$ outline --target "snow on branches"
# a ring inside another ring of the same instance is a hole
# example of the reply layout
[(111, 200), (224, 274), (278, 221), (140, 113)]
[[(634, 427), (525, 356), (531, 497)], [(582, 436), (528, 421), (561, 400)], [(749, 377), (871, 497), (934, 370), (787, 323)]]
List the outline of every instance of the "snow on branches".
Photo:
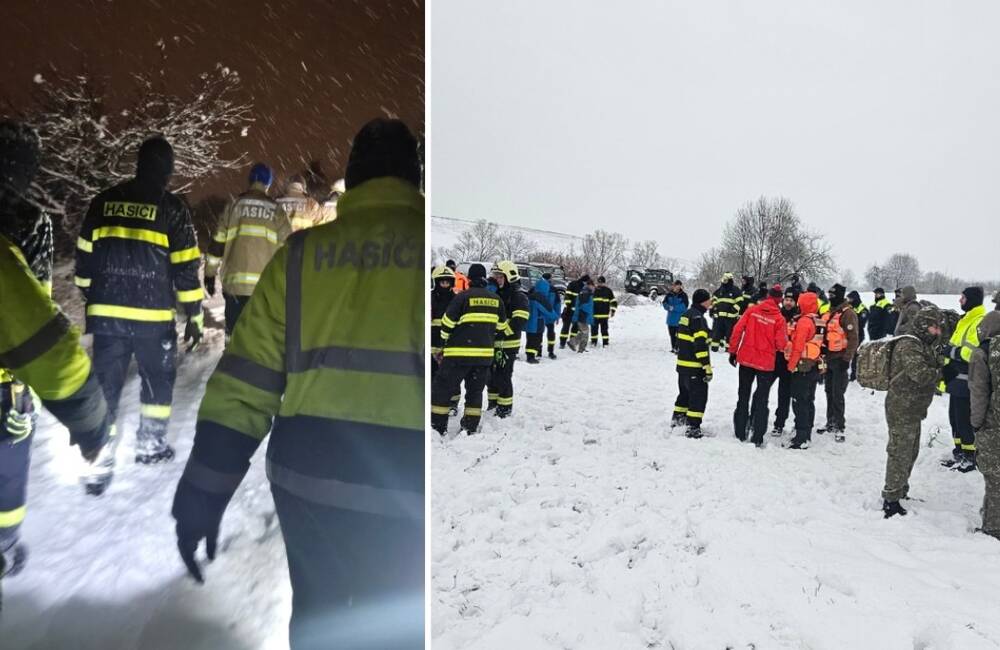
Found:
[(185, 192), (195, 182), (224, 169), (233, 169), (245, 165), (245, 153), (228, 158), (222, 154), (223, 146), (244, 132), (253, 121), (251, 104), (238, 99), (241, 80), (238, 73), (218, 63), (215, 70), (200, 74), (189, 97), (164, 92), (154, 77), (135, 75), (136, 89), (130, 101), (114, 109), (107, 105), (106, 87), (85, 74), (35, 80), (36, 100), (35, 105), (12, 116), (36, 128), (41, 140), (41, 162), (39, 174), (33, 186), (32, 201), (52, 214), (63, 225), (58, 230), (65, 240), (72, 240), (92, 198), (101, 191), (134, 176), (136, 152), (141, 142), (153, 135), (163, 135), (175, 150), (174, 191)]

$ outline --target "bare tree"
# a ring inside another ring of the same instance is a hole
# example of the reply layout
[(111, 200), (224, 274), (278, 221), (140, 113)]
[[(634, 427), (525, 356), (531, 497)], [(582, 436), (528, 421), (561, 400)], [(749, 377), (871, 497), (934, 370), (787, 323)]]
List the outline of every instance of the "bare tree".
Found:
[(883, 275), (883, 283), (894, 289), (909, 285), (917, 285), (921, 278), (921, 272), (918, 260), (911, 254), (897, 253), (892, 255), (882, 267)]
[(625, 265), (625, 254), (628, 244), (627, 240), (619, 233), (613, 233), (601, 230), (597, 230), (584, 238), (581, 254), (583, 265), (592, 276), (605, 275), (611, 283), (611, 277), (617, 278), (623, 274)]
[(537, 244), (533, 241), (529, 240), (522, 231), (518, 230), (508, 229), (500, 233), (497, 242), (497, 249), (499, 258), (515, 261), (526, 261), (534, 254), (537, 249)]
[(721, 280), (722, 275), (732, 266), (732, 261), (728, 259), (722, 248), (715, 247), (710, 249), (702, 254), (697, 262), (695, 279), (698, 285), (707, 288), (715, 287)]
[(871, 264), (865, 272), (864, 277), (869, 289), (873, 289), (883, 285), (883, 272), (881, 267), (876, 264)]
[(483, 220), (479, 220), (460, 235), (455, 245), (448, 251), (446, 256), (459, 261), (483, 261), (490, 262), (495, 260), (499, 254), (499, 228), (497, 224)]
[(789, 200), (783, 197), (770, 198), (762, 196), (754, 202), (748, 202), (738, 209), (734, 218), (723, 230), (721, 256), (728, 266), (727, 270), (738, 275), (750, 275), (761, 281), (784, 281), (794, 273), (802, 277), (826, 278), (836, 270), (830, 246), (821, 234), (806, 230)]
[(31, 125), (38, 131), (41, 142), (39, 174), (32, 188), (31, 200), (54, 216), (63, 249), (72, 242), (91, 199), (102, 190), (131, 178), (135, 171), (135, 154), (142, 141), (155, 134), (164, 136), (175, 149), (174, 191), (186, 192), (196, 180), (202, 180), (224, 169), (238, 168), (246, 162), (243, 154), (228, 158), (221, 155), (222, 147), (238, 133), (244, 134), (253, 120), (251, 104), (235, 100), (241, 81), (237, 73), (219, 64), (213, 72), (200, 75), (195, 81), (190, 95), (180, 96), (158, 90), (153, 77), (134, 75), (136, 90), (133, 102), (111, 113), (105, 101), (107, 94), (103, 85), (84, 74), (39, 81), (34, 107), (22, 111), (11, 111), (5, 107), (3, 112)]
[(855, 290), (859, 289), (857, 279), (854, 273), (851, 269), (843, 269), (840, 274), (840, 278), (839, 282), (849, 290)]
[(628, 262), (630, 266), (634, 266), (648, 268), (661, 268), (663, 264), (663, 259), (658, 250), (658, 245), (656, 241), (652, 240), (644, 240), (646, 241), (637, 242), (633, 245)]

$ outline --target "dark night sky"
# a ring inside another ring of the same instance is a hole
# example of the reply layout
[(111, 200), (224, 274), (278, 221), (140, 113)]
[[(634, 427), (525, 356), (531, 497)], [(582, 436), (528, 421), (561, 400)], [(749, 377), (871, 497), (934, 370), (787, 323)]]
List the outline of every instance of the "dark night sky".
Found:
[[(53, 67), (63, 74), (76, 74), (86, 67), (92, 75), (107, 78), (111, 108), (134, 89), (131, 73), (158, 74), (162, 67), (167, 90), (182, 95), (200, 72), (213, 70), (218, 61), (240, 73), (246, 98), (253, 101), (255, 121), (246, 138), (237, 138), (224, 153), (230, 156), (246, 150), (251, 160), (270, 162), (280, 177), (300, 171), (308, 160), (320, 159), (331, 179), (342, 176), (352, 137), (364, 122), (376, 116), (399, 117), (416, 133), (424, 132), (424, 8), (422, 0), (366, 2), (347, 0), (274, 0), (267, 2), (220, 0), (2, 0), (0, 11), (3, 56), (0, 60), (0, 95), (20, 106), (30, 99), (36, 72), (51, 80)], [(191, 198), (242, 191), (244, 171), (221, 174), (197, 184)], [(159, 39), (167, 45), (163, 62)]]

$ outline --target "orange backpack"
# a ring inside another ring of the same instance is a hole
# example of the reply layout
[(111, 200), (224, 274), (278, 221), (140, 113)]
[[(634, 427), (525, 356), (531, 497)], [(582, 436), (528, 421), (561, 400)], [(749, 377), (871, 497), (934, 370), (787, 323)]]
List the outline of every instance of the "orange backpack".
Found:
[[(817, 361), (820, 357), (824, 338), (818, 317), (814, 314), (810, 314), (806, 316), (812, 319), (815, 329), (814, 335), (811, 339), (807, 341), (800, 357), (804, 360)], [(799, 319), (797, 318), (789, 324), (789, 335), (784, 354), (786, 359), (791, 358), (793, 336), (795, 327)]]

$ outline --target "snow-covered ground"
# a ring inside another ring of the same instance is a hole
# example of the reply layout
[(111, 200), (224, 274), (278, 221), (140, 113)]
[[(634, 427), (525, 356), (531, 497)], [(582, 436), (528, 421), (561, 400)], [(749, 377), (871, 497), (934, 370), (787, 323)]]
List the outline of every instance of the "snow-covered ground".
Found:
[[(937, 464), (951, 449), (946, 400), (936, 398), (924, 426), (921, 453), (911, 479), (910, 515), (884, 520), (880, 509), (887, 434), (883, 414), (883, 397), (851, 384), (847, 401), (848, 440), (841, 445), (818, 433), (809, 451), (787, 451), (771, 436), (762, 450), (735, 440), (731, 425), (737, 373), (717, 354), (704, 428), (713, 437), (691, 441), (668, 425), (677, 384), (662, 309), (641, 299), (639, 306), (622, 308), (611, 324), (614, 346), (577, 355), (564, 350), (559, 359), (515, 368), (515, 416), (503, 421), (487, 416), (479, 436), (433, 441), (432, 628), (434, 649), (604, 649), (613, 648), (736, 649), (975, 649), (1000, 647), (1000, 541), (974, 533), (984, 486), (979, 473), (959, 474)], [(825, 422), (825, 396), (817, 391), (817, 427)], [(940, 306), (955, 306), (955, 296), (937, 298)]]
[[(287, 625), (291, 601), (284, 550), (264, 469), (263, 445), (224, 518), (219, 555), (207, 568), (206, 585), (198, 586), (188, 577), (177, 553), (170, 507), (176, 485), (191, 448), (196, 415), (207, 379), (222, 353), (222, 331), (208, 328), (206, 344), (193, 354), (181, 354), (169, 435), (178, 455), (172, 463), (156, 466), (140, 466), (132, 462), (139, 407), (139, 380), (133, 371), (123, 393), (118, 426), (124, 436), (118, 451), (119, 468), (107, 494), (97, 499), (85, 495), (77, 479), (83, 464), (76, 448), (68, 446), (68, 432), (44, 412), (34, 443), (27, 519), (21, 531), (31, 555), (25, 573), (3, 582), (4, 610), (0, 620), (0, 648), (7, 650), (196, 650), (281, 650), (287, 648)], [(210, 320), (221, 320), (221, 299), (214, 300)]]

